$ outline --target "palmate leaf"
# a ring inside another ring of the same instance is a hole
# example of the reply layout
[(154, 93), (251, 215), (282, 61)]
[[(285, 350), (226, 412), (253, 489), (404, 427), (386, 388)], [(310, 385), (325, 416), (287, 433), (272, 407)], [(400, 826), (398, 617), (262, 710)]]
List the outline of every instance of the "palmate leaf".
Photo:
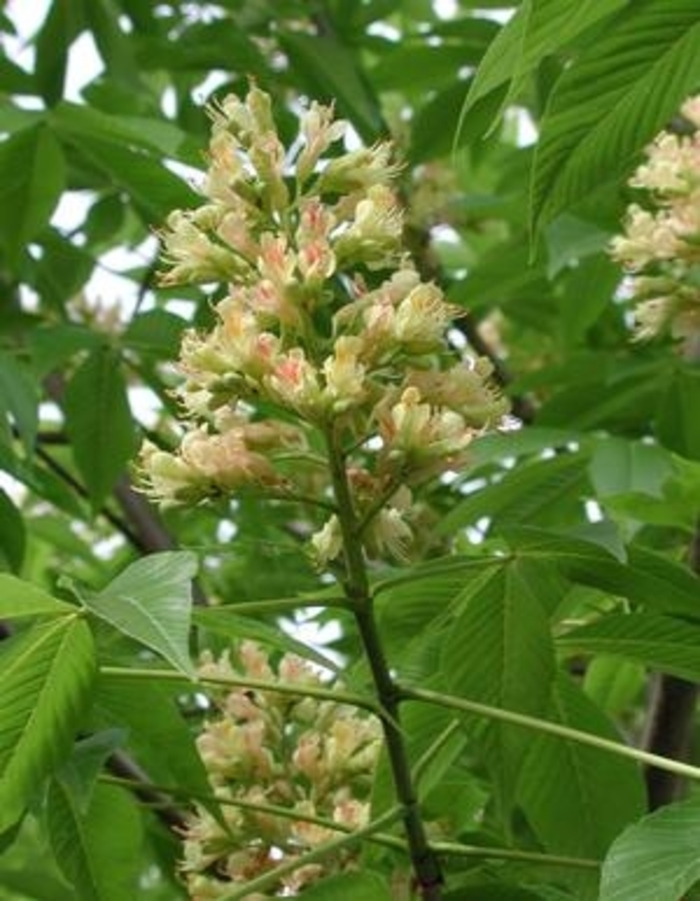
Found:
[[(596, 858), (604, 854), (621, 829), (640, 816), (645, 809), (644, 789), (637, 765), (632, 761), (616, 757), (588, 746), (545, 735), (537, 735), (530, 743), (530, 752), (521, 773), (518, 789), (518, 799), (537, 836), (547, 850), (553, 853), (581, 855)], [(594, 705), (566, 675), (560, 674), (555, 682), (548, 719), (587, 732), (616, 740), (620, 740), (612, 726)]]
[(95, 671), (92, 637), (86, 623), (78, 616), (65, 616), (60, 619), (39, 625), (3, 642), (0, 652), (0, 825), (0, 834), (20, 819), (30, 798), (45, 777), (68, 750), (89, 699)]
[(131, 564), (99, 593), (86, 595), (83, 599), (90, 611), (125, 634), (157, 652), (177, 669), (188, 675), (195, 675), (189, 655), (188, 647), (191, 611), (191, 581), (197, 572), (197, 559), (193, 553), (168, 551), (147, 556)]
[(64, 875), (73, 885), (75, 896), (80, 901), (131, 901), (138, 896), (138, 881), (141, 865), (142, 822), (134, 804), (123, 790), (103, 785), (96, 786), (87, 809), (83, 810), (78, 799), (64, 782), (54, 779), (51, 783), (47, 800), (47, 822), (50, 842), (57, 862)]
[[(547, 708), (554, 671), (554, 657), (549, 628), (545, 614), (536, 597), (508, 569), (486, 574), (465, 592), (462, 608), (455, 619), (446, 641), (442, 657), (442, 666), (450, 692), (471, 700), (535, 716), (542, 715)], [(498, 722), (467, 718), (464, 724), (479, 746), (485, 763), (492, 772), (502, 804), (507, 807), (510, 803), (519, 771), (531, 742), (531, 736), (516, 727)]]
[(700, 803), (697, 798), (664, 807), (625, 830), (613, 844), (603, 864), (599, 901), (680, 901), (686, 892), (700, 877)]
[(696, 51), (700, 40), (700, 8), (695, 0), (638, 0), (630, 4), (611, 21), (609, 29), (566, 69), (554, 88), (541, 125), (541, 138), (536, 149), (533, 173), (531, 221), (535, 232), (561, 211), (571, 207), (595, 189), (628, 171), (636, 154), (671, 118), (687, 95), (697, 88), (700, 77), (700, 54)]
[(693, 681), (700, 681), (700, 626), (695, 624), (656, 614), (608, 615), (599, 621), (573, 630), (557, 639), (558, 647), (570, 654), (607, 654), (640, 662), (652, 668)]
[(477, 72), (466, 100), (463, 116), (467, 115), (476, 102), (506, 81), (510, 82), (505, 104), (517, 93), (522, 79), (540, 63), (542, 59), (566, 44), (583, 31), (624, 5), (624, 0), (524, 0), (515, 14), (500, 31), (489, 47)]

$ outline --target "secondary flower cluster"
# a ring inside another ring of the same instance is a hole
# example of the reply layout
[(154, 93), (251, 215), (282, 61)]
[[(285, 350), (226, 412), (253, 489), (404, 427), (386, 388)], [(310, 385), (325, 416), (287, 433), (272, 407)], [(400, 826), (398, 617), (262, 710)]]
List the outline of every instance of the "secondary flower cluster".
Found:
[[(327, 455), (331, 446), (344, 458), (356, 517), (367, 552), (403, 555), (411, 540), (411, 489), (463, 461), (465, 450), (475, 434), (499, 422), (507, 406), (488, 385), (489, 367), (483, 360), (469, 365), (449, 352), (444, 333), (455, 313), (435, 284), (422, 282), (402, 247), (402, 213), (391, 185), (398, 172), (386, 143), (343, 153), (338, 145), (346, 125), (334, 120), (332, 109), (314, 103), (301, 115), (299, 133), (286, 150), (273, 121), (270, 96), (252, 86), (244, 102), (232, 95), (211, 112), (213, 123), (208, 172), (202, 187), (205, 203), (197, 209), (172, 213), (163, 237), (168, 268), (163, 283), (224, 282), (228, 293), (216, 306), (212, 330), (185, 334), (179, 364), (185, 379), (178, 391), (186, 424), (180, 447), (173, 453), (147, 444), (142, 451), (143, 488), (163, 503), (194, 503), (248, 488), (279, 498), (296, 499), (314, 497), (332, 507)], [(312, 541), (318, 563), (323, 565), (340, 553), (338, 521), (334, 514)]]
[(700, 96), (685, 102), (681, 111), (688, 124), (689, 135), (662, 131), (648, 149), (646, 162), (638, 168), (629, 184), (646, 192), (647, 202), (645, 207), (635, 203), (628, 207), (625, 234), (613, 239), (611, 252), (631, 274), (631, 289), (638, 302), (636, 309), (638, 338), (649, 338), (668, 332), (673, 336), (687, 339), (700, 333)]
[[(234, 888), (343, 833), (310, 820), (319, 817), (352, 831), (367, 824), (369, 816), (368, 795), (381, 744), (381, 728), (378, 720), (333, 701), (242, 689), (214, 691), (215, 712), (196, 741), (214, 793), (221, 799), (222, 823), (200, 805), (185, 837), (183, 871), (193, 901), (222, 898)], [(328, 686), (308, 664), (294, 655), (285, 655), (275, 667), (256, 643), (243, 642), (235, 655), (204, 659), (199, 671), (202, 678), (228, 679), (246, 677), (303, 688)], [(322, 864), (302, 865), (273, 888), (273, 894), (291, 895), (320, 877), (353, 866), (353, 853), (345, 851), (325, 857)], [(281, 816), (260, 807), (283, 806), (291, 816)]]

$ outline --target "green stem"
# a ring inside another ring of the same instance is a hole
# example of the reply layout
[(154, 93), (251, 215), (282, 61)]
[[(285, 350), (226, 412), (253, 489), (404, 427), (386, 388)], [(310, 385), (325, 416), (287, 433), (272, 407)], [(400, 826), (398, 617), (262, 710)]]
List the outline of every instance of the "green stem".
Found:
[(377, 627), (364, 555), (363, 545), (346, 470), (346, 459), (336, 435), (330, 428), (326, 436), (330, 474), (338, 510), (337, 514), (342, 535), (345, 569), (344, 589), (352, 607), (360, 637), (369, 665), (382, 713), (381, 717), (386, 747), (397, 799), (401, 806), (403, 822), (414, 873), (423, 901), (440, 901), (442, 894), (441, 887), (443, 881), (438, 858), (429, 846), (412, 778), (399, 717), (399, 696), (388, 666)]
[(359, 840), (369, 836), (395, 821), (400, 815), (400, 808), (396, 807), (362, 828), (356, 830), (351, 834), (332, 839), (318, 846), (312, 850), (291, 859), (269, 871), (253, 879), (247, 880), (245, 884), (220, 897), (220, 901), (241, 901), (256, 892), (266, 890), (274, 886), (285, 876), (309, 864), (321, 861), (330, 854), (352, 846)]
[(292, 611), (296, 612), (307, 608), (348, 608), (348, 599), (344, 596), (337, 595), (325, 597), (320, 596), (316, 599), (303, 597), (275, 599), (235, 603), (219, 607), (215, 606), (209, 608), (205, 611), (200, 611), (196, 614), (200, 619), (200, 624), (205, 625), (208, 616), (214, 617), (224, 612), (232, 615), (255, 616), (262, 614)]
[(700, 769), (685, 763), (648, 752), (593, 734), (585, 732), (566, 726), (504, 709), (425, 689), (402, 686), (398, 688), (401, 699), (420, 701), (497, 720), (586, 745), (623, 757), (632, 759), (639, 763), (658, 768), (700, 782)]
[[(194, 792), (174, 786), (102, 774), (98, 777), (100, 782), (128, 788), (146, 788), (154, 792), (191, 802), (210, 803), (233, 807), (301, 822), (305, 822), (347, 835), (357, 836), (357, 831), (347, 825), (321, 817), (302, 813), (294, 809), (277, 805), (257, 803), (235, 798), (231, 798), (213, 793)], [(600, 867), (600, 862), (584, 858), (574, 858), (522, 850), (488, 846), (468, 845), (455, 842), (431, 842), (431, 848), (441, 855), (492, 860), (515, 860), (547, 866), (559, 866), (588, 869)], [(407, 844), (405, 840), (390, 834), (378, 831), (364, 837), (370, 842), (402, 852), (407, 853)], [(148, 804), (151, 808), (158, 805)]]
[(98, 671), (104, 676), (129, 679), (154, 679), (158, 681), (170, 681), (181, 682), (191, 687), (195, 685), (219, 685), (249, 689), (298, 697), (311, 697), (323, 700), (327, 700), (368, 710), (376, 715), (381, 716), (381, 709), (375, 700), (358, 694), (306, 685), (299, 685), (233, 676), (210, 676), (191, 679), (174, 670), (144, 669), (109, 666), (101, 666)]

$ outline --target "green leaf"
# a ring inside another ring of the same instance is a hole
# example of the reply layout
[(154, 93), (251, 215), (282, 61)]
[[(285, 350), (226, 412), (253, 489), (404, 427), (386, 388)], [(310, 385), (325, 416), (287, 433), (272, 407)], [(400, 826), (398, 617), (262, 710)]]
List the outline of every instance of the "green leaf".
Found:
[[(596, 857), (602, 855), (622, 828), (642, 814), (645, 808), (644, 788), (637, 764), (578, 743), (544, 735), (530, 739), (530, 752), (523, 767), (518, 788), (518, 799), (526, 816), (546, 849), (551, 852)], [(561, 673), (554, 685), (551, 709), (547, 718), (567, 726), (611, 739), (620, 740), (610, 723), (568, 677)]]
[(545, 459), (522, 464), (502, 475), (501, 479), (476, 491), (454, 506), (439, 524), (440, 534), (452, 534), (464, 526), (475, 523), (483, 517), (508, 523), (531, 522), (538, 512), (550, 510), (552, 506), (568, 495), (580, 485), (588, 463), (587, 455), (579, 452), (573, 453), (567, 452)]
[(124, 744), (125, 733), (116, 729), (112, 729), (92, 734), (76, 742), (73, 752), (57, 772), (56, 778), (69, 793), (76, 809), (82, 814), (86, 813), (93, 795), (98, 777), (106, 761), (114, 751)]
[[(50, 118), (55, 129), (66, 136), (93, 138), (127, 146), (139, 147), (149, 151), (158, 157), (178, 158), (182, 149), (188, 138), (184, 132), (171, 122), (143, 117), (111, 114), (86, 106), (63, 101), (52, 112)], [(197, 156), (193, 156), (191, 162), (198, 162)]]
[(48, 12), (35, 39), (36, 62), (35, 67), (35, 81), (41, 95), (50, 107), (59, 100), (64, 90), (69, 48), (79, 33), (82, 23), (82, 3), (71, 0), (56, 0), (47, 7)]
[(700, 77), (700, 55), (696, 52), (700, 35), (700, 11), (695, 0), (643, 0), (628, 5), (610, 24), (603, 34), (585, 50), (563, 73), (552, 92), (541, 126), (541, 137), (535, 152), (532, 188), (532, 222), (534, 233), (559, 212), (571, 207), (599, 186), (628, 172), (635, 155), (671, 118), (687, 95), (697, 88)]
[(189, 552), (168, 551), (147, 556), (132, 563), (99, 593), (86, 595), (84, 602), (91, 612), (127, 635), (157, 652), (177, 669), (191, 677), (195, 674), (188, 651), (191, 607), (191, 581), (197, 572), (197, 557)]
[(695, 367), (685, 366), (674, 371), (667, 390), (661, 399), (656, 419), (656, 434), (663, 445), (669, 448), (687, 459), (700, 460), (700, 418), (697, 413), (700, 408), (700, 371)]
[(639, 492), (659, 497), (662, 493), (663, 484), (674, 472), (673, 460), (670, 454), (662, 448), (652, 444), (612, 436), (596, 438), (589, 469), (592, 483), (599, 498), (629, 492)]
[(178, 701), (184, 686), (174, 687), (150, 681), (146, 683), (124, 676), (100, 674), (97, 682), (95, 706), (100, 727), (114, 732), (124, 730), (128, 732), (128, 747), (153, 780), (163, 785), (176, 787), (196, 797), (212, 793), (207, 774), (194, 742), (195, 734), (181, 711)]
[[(478, 702), (536, 716), (543, 714), (547, 706), (554, 674), (554, 656), (547, 619), (536, 597), (506, 569), (488, 574), (465, 591), (461, 609), (455, 618), (445, 642), (441, 665), (451, 692)], [(501, 802), (507, 807), (532, 737), (517, 728), (481, 718), (465, 717), (465, 726), (479, 746), (484, 760), (497, 784)]]
[(697, 852), (700, 841), (700, 804), (697, 798), (664, 807), (626, 829), (613, 844), (603, 864), (599, 901), (680, 901), (684, 894), (700, 877), (700, 857)]
[(0, 573), (0, 619), (15, 619), (33, 616), (56, 616), (63, 617), (76, 614), (76, 607), (55, 598), (32, 584), (7, 573)]
[(598, 621), (573, 630), (561, 636), (557, 641), (557, 645), (568, 654), (607, 654), (637, 661), (652, 668), (694, 681), (700, 681), (700, 625), (662, 615), (637, 613), (607, 615)]
[(4, 174), (0, 187), (0, 243), (4, 246), (11, 261), (16, 261), (28, 242), (32, 240), (48, 222), (65, 187), (65, 164), (61, 148), (52, 132), (42, 124), (15, 133), (0, 144), (0, 169)]
[(463, 115), (467, 114), (477, 101), (507, 81), (511, 83), (503, 107), (519, 92), (524, 77), (536, 67), (543, 59), (568, 43), (583, 31), (623, 6), (626, 0), (535, 0), (523, 0), (515, 14), (503, 27), (489, 47), (477, 72), (466, 100)]
[(47, 823), (50, 841), (57, 862), (64, 875), (72, 883), (78, 901), (131, 901), (139, 895), (139, 877), (141, 866), (142, 822), (133, 802), (123, 790), (103, 785), (97, 785), (87, 811), (82, 810), (76, 798), (60, 780), (52, 780), (47, 800)]
[(322, 879), (304, 890), (303, 894), (305, 901), (347, 901), (351, 898), (364, 899), (375, 901), (390, 901), (394, 897), (386, 880), (377, 873), (369, 871), (355, 872), (350, 871)]
[(132, 319), (124, 335), (124, 342), (131, 348), (142, 354), (152, 355), (166, 359), (173, 359), (177, 357), (182, 336), (187, 324), (181, 317), (160, 309), (153, 309), (138, 315)]
[(72, 443), (73, 455), (85, 483), (94, 510), (99, 509), (125, 469), (135, 450), (136, 437), (119, 355), (106, 346), (102, 346), (89, 353), (66, 387), (64, 406), (67, 430)]
[(336, 100), (341, 114), (348, 117), (363, 139), (368, 142), (375, 141), (383, 129), (383, 122), (378, 102), (363, 77), (362, 72), (353, 52), (347, 46), (330, 36), (312, 36), (299, 31), (286, 31), (279, 34), (280, 43), (290, 58), (291, 64), (306, 80), (313, 95), (324, 101)]
[(637, 547), (629, 547), (629, 559), (626, 565), (594, 543), (564, 536), (556, 532), (524, 527), (502, 530), (506, 540), (516, 549), (518, 554), (555, 563), (569, 579), (649, 606), (652, 610), (696, 617), (700, 615), (700, 580), (687, 569), (656, 553)]
[(92, 639), (89, 629), (83, 620), (73, 616), (42, 624), (4, 641), (0, 647), (0, 666), (2, 673), (0, 684), (0, 833), (16, 822), (22, 815), (30, 799), (55, 765), (66, 755), (89, 699), (95, 670)]
[(600, 655), (591, 660), (586, 668), (583, 687), (586, 694), (606, 715), (614, 717), (623, 715), (640, 696), (647, 684), (647, 670), (640, 664), (614, 656)]
[(283, 631), (278, 627), (237, 613), (234, 605), (194, 609), (193, 614), (193, 621), (199, 626), (235, 641), (250, 639), (285, 652), (295, 654), (332, 672), (339, 672), (339, 667), (332, 660)]
[(0, 569), (5, 565), (16, 573), (21, 570), (25, 554), (26, 540), (26, 531), (22, 515), (5, 491), (0, 488)]
[(12, 355), (0, 352), (0, 410), (9, 414), (28, 455), (33, 451), (38, 425), (38, 394), (36, 386), (25, 367), (21, 366)]

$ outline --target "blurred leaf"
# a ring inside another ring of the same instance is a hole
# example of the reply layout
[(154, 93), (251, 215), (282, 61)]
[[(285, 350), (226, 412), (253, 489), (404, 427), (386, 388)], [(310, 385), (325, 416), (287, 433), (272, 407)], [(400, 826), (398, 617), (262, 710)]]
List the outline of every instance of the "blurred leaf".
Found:
[(379, 104), (369, 88), (353, 52), (331, 36), (313, 36), (299, 32), (286, 31), (280, 34), (280, 40), (297, 72), (303, 75), (313, 96), (324, 101), (337, 100), (339, 113), (349, 119), (365, 142), (371, 143), (381, 136), (384, 126)]
[(3, 675), (0, 681), (0, 833), (15, 823), (22, 815), (33, 795), (54, 766), (66, 755), (89, 699), (95, 668), (91, 635), (85, 622), (76, 616), (65, 616), (48, 623), (42, 623), (0, 643), (0, 664)]
[(26, 541), (26, 532), (22, 515), (5, 491), (0, 488), (0, 569), (5, 565), (14, 572), (20, 572), (25, 555)]
[(161, 309), (154, 309), (139, 314), (132, 319), (124, 334), (124, 342), (131, 348), (144, 355), (152, 355), (165, 359), (173, 359), (177, 357), (180, 344), (187, 322), (178, 316)]
[(586, 668), (583, 687), (586, 694), (600, 710), (610, 716), (619, 716), (628, 710), (646, 686), (646, 669), (638, 663), (605, 654), (593, 658)]
[(310, 901), (346, 901), (350, 898), (362, 898), (374, 901), (391, 901), (393, 895), (388, 884), (384, 878), (377, 873), (369, 871), (357, 872), (351, 871), (324, 878), (304, 890), (304, 897)]
[(125, 469), (135, 450), (136, 437), (119, 355), (106, 346), (100, 346), (89, 353), (66, 387), (64, 406), (67, 430), (71, 441), (74, 458), (83, 478), (94, 510), (99, 509)]
[(590, 476), (598, 498), (629, 492), (639, 492), (653, 496), (661, 496), (663, 484), (672, 474), (674, 470), (672, 459), (668, 452), (658, 446), (638, 441), (632, 441), (619, 437), (601, 437), (596, 438), (589, 468)]
[(46, 17), (35, 39), (35, 50), (36, 54), (35, 75), (36, 87), (48, 106), (53, 106), (60, 98), (64, 90), (69, 49), (81, 29), (83, 21), (83, 0), (55, 0), (47, 6)]
[(191, 582), (197, 572), (197, 558), (190, 552), (166, 551), (144, 557), (131, 564), (97, 594), (87, 594), (84, 599), (85, 604), (95, 615), (109, 623), (120, 631), (157, 652), (177, 669), (189, 676), (195, 675), (188, 650), (191, 606)]
[(700, 371), (696, 368), (684, 367), (678, 369), (674, 374), (665, 393), (660, 401), (656, 419), (656, 434), (663, 445), (688, 459), (700, 460), (700, 418), (697, 413), (700, 408)]
[(9, 258), (14, 262), (27, 243), (33, 239), (47, 223), (65, 186), (65, 164), (60, 145), (50, 130), (42, 125), (24, 129), (10, 136), (0, 144), (0, 168), (5, 174), (0, 187), (0, 243), (4, 245)]
[(603, 864), (601, 879), (600, 901), (679, 901), (700, 877), (700, 859), (696, 853), (700, 839), (700, 805), (697, 798), (664, 807), (641, 820), (624, 831), (613, 844)]
[(552, 93), (541, 126), (541, 138), (536, 147), (532, 189), (532, 225), (535, 232), (561, 211), (571, 207), (598, 186), (629, 171), (635, 155), (668, 122), (687, 95), (696, 89), (700, 76), (700, 56), (696, 51), (700, 33), (700, 11), (695, 0), (645, 0), (628, 6), (613, 19), (605, 30), (563, 73)]
[(33, 452), (38, 426), (38, 393), (37, 388), (26, 367), (20, 364), (14, 356), (0, 352), (0, 413), (9, 414), (28, 455)]
[(133, 38), (123, 32), (119, 22), (120, 8), (111, 0), (87, 0), (85, 7), (85, 17), (106, 68), (111, 79), (124, 82), (132, 89), (142, 89), (138, 67), (133, 49)]

